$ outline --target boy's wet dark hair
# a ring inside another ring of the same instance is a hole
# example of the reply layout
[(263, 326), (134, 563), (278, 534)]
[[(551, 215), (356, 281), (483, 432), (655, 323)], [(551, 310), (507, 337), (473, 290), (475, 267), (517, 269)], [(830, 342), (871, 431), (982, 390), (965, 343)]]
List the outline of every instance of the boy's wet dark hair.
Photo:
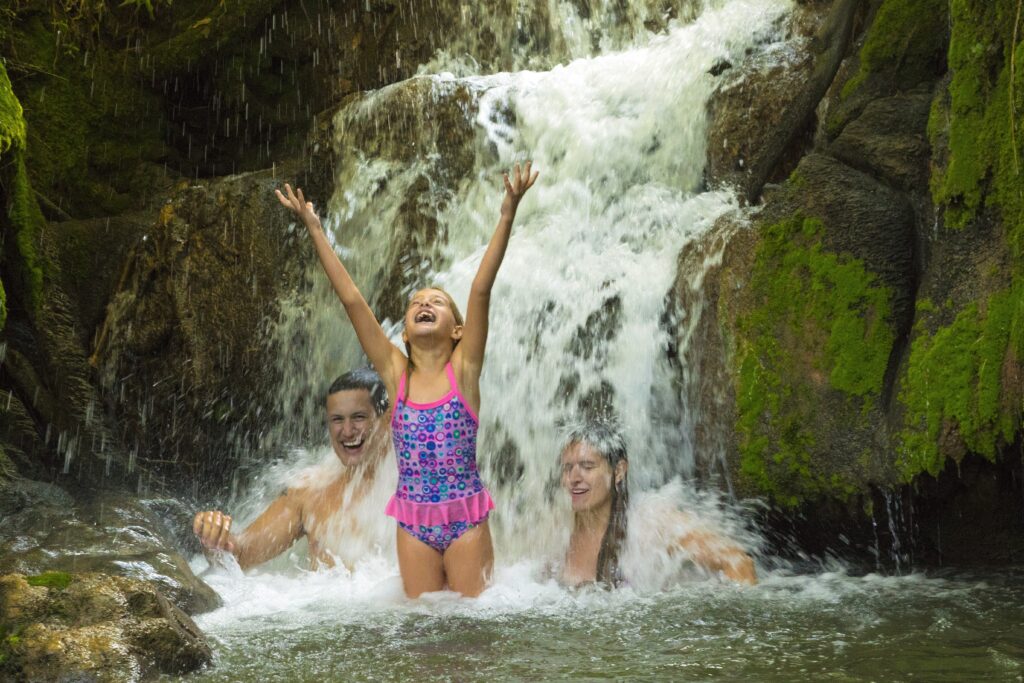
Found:
[(379, 374), (371, 368), (365, 367), (347, 372), (340, 376), (329, 386), (327, 397), (341, 391), (354, 390), (365, 390), (369, 393), (372, 404), (377, 415), (381, 416), (387, 412), (389, 405), (389, 400), (385, 386)]
[(614, 477), (615, 470), (619, 462), (628, 462), (625, 441), (615, 421), (607, 419), (588, 419), (585, 423), (568, 426), (561, 451), (575, 444), (586, 444), (592, 447), (610, 466), (613, 476), (611, 492), (612, 508), (608, 526), (603, 537), (598, 557), (596, 577), (597, 582), (613, 587), (623, 583), (619, 564), (619, 556), (625, 542), (629, 499), (628, 482), (628, 470), (620, 482), (615, 482)]

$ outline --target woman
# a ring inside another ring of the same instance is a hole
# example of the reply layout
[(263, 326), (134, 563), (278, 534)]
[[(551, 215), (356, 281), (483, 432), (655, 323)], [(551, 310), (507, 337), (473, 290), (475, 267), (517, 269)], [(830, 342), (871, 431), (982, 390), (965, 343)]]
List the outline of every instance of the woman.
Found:
[[(617, 431), (603, 423), (591, 423), (570, 432), (561, 454), (561, 483), (571, 498), (574, 520), (562, 578), (567, 583), (574, 586), (594, 581), (615, 587), (625, 581), (619, 560), (627, 540), (629, 503), (629, 495), (627, 483), (628, 463), (624, 441)], [(753, 584), (757, 582), (753, 560), (739, 546), (708, 529), (697, 526), (692, 516), (673, 508), (662, 510), (661, 515), (674, 517), (663, 521), (676, 532), (666, 538), (664, 551), (670, 556), (682, 552), (698, 566), (710, 572), (718, 573), (738, 583)]]

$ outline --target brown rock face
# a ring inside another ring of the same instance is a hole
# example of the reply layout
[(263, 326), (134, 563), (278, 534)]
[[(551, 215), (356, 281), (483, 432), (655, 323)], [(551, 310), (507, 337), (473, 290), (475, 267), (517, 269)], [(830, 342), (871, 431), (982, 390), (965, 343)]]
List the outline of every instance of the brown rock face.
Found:
[(906, 191), (927, 187), (931, 150), (925, 132), (932, 95), (929, 89), (873, 100), (865, 108), (861, 115), (846, 126), (828, 149), (833, 156), (854, 168), (872, 175), (894, 188)]
[(13, 680), (64, 680), (133, 681), (159, 674), (183, 674), (197, 670), (211, 661), (212, 653), (204, 638), (190, 618), (169, 602), (146, 582), (98, 574), (65, 575), (51, 574), (29, 577), (18, 574), (0, 575), (0, 623), (4, 640), (0, 646), (0, 672)]
[(803, 153), (809, 150), (815, 127), (817, 106), (832, 82), (846, 52), (860, 3), (856, 0), (836, 0), (830, 3), (805, 3), (791, 18), (789, 30), (799, 37), (784, 48), (767, 50), (746, 62), (741, 70), (726, 70), (721, 84), (709, 104), (708, 177), (711, 183), (732, 185), (747, 202), (757, 202), (765, 184), (785, 178)]
[(243, 452), (260, 447), (258, 415), (262, 414), (261, 391), (270, 381), (265, 355), (272, 351), (262, 342), (260, 333), (278, 298), (299, 280), (297, 262), (307, 254), (272, 192), (279, 180), (266, 171), (180, 189), (162, 209), (157, 220), (133, 247), (97, 339), (92, 360), (99, 370), (106, 402), (122, 430), (122, 440), (130, 450), (131, 464), (156, 475), (172, 471), (185, 476), (200, 490), (206, 482), (219, 482)]

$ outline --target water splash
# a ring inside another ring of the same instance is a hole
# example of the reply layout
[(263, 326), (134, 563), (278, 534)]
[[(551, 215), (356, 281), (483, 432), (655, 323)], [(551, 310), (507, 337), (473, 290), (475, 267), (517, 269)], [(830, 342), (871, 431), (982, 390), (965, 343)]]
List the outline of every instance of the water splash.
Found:
[[(336, 149), (342, 158), (326, 224), (337, 249), (377, 311), (396, 317), (409, 291), (435, 281), (463, 302), (496, 219), (501, 196), (500, 170), (529, 157), (543, 175), (521, 207), (502, 270), (493, 290), (488, 355), (482, 379), (481, 468), (499, 503), (495, 521), (497, 546), (513, 558), (548, 554), (559, 541), (555, 467), (561, 422), (595, 410), (614, 411), (622, 422), (630, 448), (632, 484), (641, 490), (659, 486), (675, 475), (694, 476), (693, 438), (668, 352), (675, 340), (664, 319), (681, 248), (705, 234), (720, 216), (738, 207), (731, 192), (702, 192), (706, 131), (706, 103), (717, 81), (708, 71), (720, 59), (739, 64), (752, 46), (778, 40), (777, 26), (792, 4), (786, 0), (736, 0), (711, 4), (697, 19), (632, 49), (574, 61), (543, 72), (528, 71), (456, 78), (450, 74), (417, 77), (356, 100), (338, 115)], [(320, 273), (313, 272), (314, 295), (286, 306), (275, 334), (302, 344), (281, 344), (290, 351), (280, 401), (290, 415), (300, 406), (305, 425), (317, 425), (323, 385), (362, 356), (341, 310)], [(385, 329), (397, 333), (397, 326), (385, 319)]]

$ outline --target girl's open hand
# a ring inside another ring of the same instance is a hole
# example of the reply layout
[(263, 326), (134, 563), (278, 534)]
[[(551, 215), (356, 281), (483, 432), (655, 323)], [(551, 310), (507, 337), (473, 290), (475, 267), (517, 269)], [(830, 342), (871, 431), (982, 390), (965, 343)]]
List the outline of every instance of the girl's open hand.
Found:
[(320, 227), (320, 221), (312, 203), (305, 200), (302, 190), (297, 187), (294, 192), (288, 183), (284, 184), (285, 192), (283, 193), (279, 190), (275, 190), (275, 193), (281, 203), (290, 210), (310, 229)]
[(506, 192), (501, 209), (502, 215), (510, 215), (514, 214), (521, 199), (528, 189), (532, 187), (540, 172), (531, 172), (532, 161), (527, 160), (523, 169), (516, 162), (512, 174), (504, 173), (503, 175)]

